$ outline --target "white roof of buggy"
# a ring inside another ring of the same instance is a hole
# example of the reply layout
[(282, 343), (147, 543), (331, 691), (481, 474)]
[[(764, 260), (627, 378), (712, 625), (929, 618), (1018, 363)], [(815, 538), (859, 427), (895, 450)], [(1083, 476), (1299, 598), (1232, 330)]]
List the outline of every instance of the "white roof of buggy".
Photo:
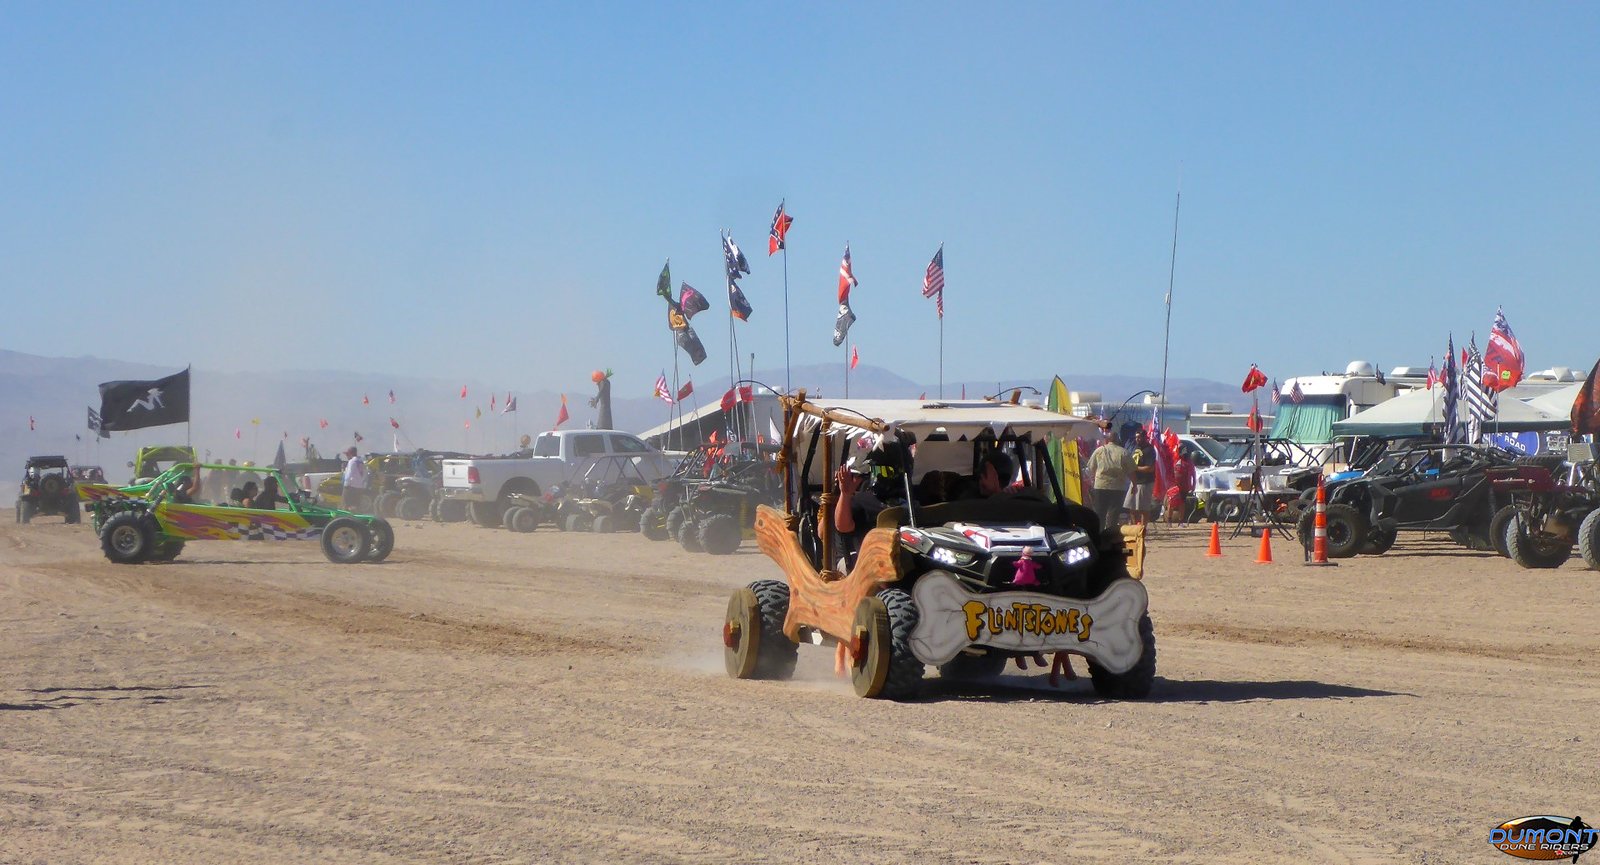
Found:
[[(1100, 433), (1095, 424), (1082, 418), (1051, 412), (1037, 406), (986, 401), (862, 399), (824, 399), (810, 401), (816, 408), (828, 410), (835, 415), (848, 415), (881, 422), (894, 428), (912, 433), (920, 440), (941, 429), (952, 441), (972, 437), (987, 429), (998, 435), (1008, 429), (1018, 435), (1092, 438)], [(800, 429), (814, 427), (820, 421), (816, 416), (806, 414), (801, 416)], [(846, 427), (847, 435), (855, 436), (859, 431)]]

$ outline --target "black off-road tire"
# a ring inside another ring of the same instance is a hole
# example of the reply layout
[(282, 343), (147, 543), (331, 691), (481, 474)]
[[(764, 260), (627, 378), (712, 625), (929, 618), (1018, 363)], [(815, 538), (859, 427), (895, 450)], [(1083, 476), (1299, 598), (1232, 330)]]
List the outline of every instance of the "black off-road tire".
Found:
[(513, 526), (513, 515), (518, 511), (522, 509), (521, 506), (513, 505), (505, 510), (502, 516), (501, 527), (509, 531), (514, 531)]
[(667, 541), (670, 537), (667, 531), (667, 515), (657, 507), (653, 505), (645, 510), (641, 516), (640, 532), (648, 539), (652, 541)]
[(1391, 550), (1398, 537), (1398, 531), (1394, 529), (1387, 529), (1371, 528), (1368, 532), (1359, 552), (1364, 555), (1381, 555)]
[(703, 552), (699, 540), (698, 523), (685, 520), (679, 525), (676, 538), (680, 545), (685, 551), (694, 553)]
[(1578, 535), (1578, 549), (1586, 565), (1591, 569), (1600, 570), (1600, 508), (1588, 514), (1581, 524)]
[(526, 507), (517, 508), (510, 527), (512, 531), (519, 533), (532, 533), (537, 529), (539, 522), (538, 514), (534, 509)]
[(102, 549), (108, 560), (118, 564), (137, 564), (148, 560), (155, 551), (154, 531), (149, 519), (139, 513), (126, 512), (116, 514), (106, 521), (100, 536)]
[(740, 632), (735, 646), (725, 646), (725, 665), (730, 676), (738, 678), (785, 680), (791, 678), (797, 661), (798, 646), (783, 633), (783, 624), (787, 615), (790, 595), (789, 588), (785, 583), (773, 580), (754, 581), (743, 589), (736, 591), (730, 601), (727, 621), (738, 625)]
[(587, 514), (579, 513), (572, 513), (567, 515), (565, 522), (565, 531), (574, 532), (587, 531), (589, 527), (589, 518)]
[(457, 499), (441, 499), (438, 505), (438, 518), (445, 523), (456, 523), (466, 521), (469, 517), (467, 503)]
[(1496, 511), (1492, 517), (1489, 526), (1489, 538), (1497, 554), (1502, 557), (1510, 557), (1510, 552), (1506, 541), (1508, 525), (1515, 516), (1517, 509), (1515, 505), (1505, 505)]
[(988, 652), (982, 655), (971, 655), (964, 652), (939, 667), (941, 678), (953, 681), (974, 681), (991, 679), (1001, 674), (1005, 669), (1007, 658), (996, 652)]
[(1350, 558), (1358, 554), (1366, 541), (1369, 529), (1367, 517), (1352, 506), (1344, 504), (1328, 504), (1326, 509), (1327, 553), (1330, 559)]
[(476, 525), (486, 528), (496, 528), (501, 526), (503, 511), (498, 502), (470, 501), (466, 503), (468, 516)]
[(394, 507), (399, 497), (398, 493), (391, 491), (385, 491), (377, 494), (373, 504), (373, 514), (382, 517), (388, 517), (393, 516)]
[(1149, 615), (1145, 614), (1140, 620), (1139, 631), (1143, 652), (1138, 662), (1129, 670), (1120, 674), (1110, 673), (1091, 659), (1088, 663), (1091, 681), (1096, 694), (1107, 699), (1130, 700), (1143, 699), (1149, 696), (1152, 688), (1156, 669), (1156, 646), (1153, 625)]
[(897, 701), (914, 698), (920, 688), (926, 666), (911, 652), (910, 637), (919, 619), (918, 610), (910, 594), (901, 589), (887, 588), (879, 591), (876, 596), (884, 603), (888, 613), (891, 638), (891, 652), (888, 678), (880, 696)]
[(669, 510), (666, 516), (664, 525), (668, 538), (678, 539), (681, 527), (688, 517), (688, 510), (680, 504)]
[(60, 477), (53, 475), (49, 475), (44, 477), (40, 483), (40, 490), (44, 498), (49, 499), (54, 499), (59, 497), (63, 489), (63, 482)]
[(713, 514), (700, 521), (698, 528), (698, 544), (704, 552), (714, 555), (729, 555), (738, 550), (742, 540), (742, 532), (735, 518), (727, 514)]
[(36, 510), (34, 503), (26, 500), (19, 500), (17, 507), (17, 518), (19, 523), (27, 524), (31, 522)]
[(421, 496), (403, 496), (396, 506), (396, 515), (399, 519), (409, 521), (419, 521), (427, 518), (431, 503), (429, 499)]
[(1512, 560), (1525, 569), (1551, 569), (1561, 567), (1572, 555), (1572, 546), (1559, 538), (1546, 538), (1531, 530), (1525, 515), (1520, 514), (1507, 524), (1505, 542)]
[(615, 521), (611, 516), (605, 515), (601, 515), (594, 518), (590, 526), (592, 532), (605, 534), (615, 532)]
[(352, 564), (365, 559), (372, 544), (371, 534), (362, 521), (351, 517), (339, 517), (330, 521), (324, 528), (321, 534), (321, 546), (326, 557), (332, 562), (342, 564)]
[(1208, 519), (1212, 522), (1222, 523), (1236, 521), (1241, 518), (1244, 509), (1236, 497), (1211, 495), (1207, 500), (1206, 511)]
[(175, 560), (181, 553), (186, 543), (182, 541), (169, 541), (160, 545), (158, 550), (150, 556), (149, 561), (156, 561), (169, 562)]
[(384, 561), (394, 549), (394, 534), (391, 524), (386, 520), (381, 518), (371, 522), (369, 527), (370, 539), (367, 549), (365, 561), (376, 563)]

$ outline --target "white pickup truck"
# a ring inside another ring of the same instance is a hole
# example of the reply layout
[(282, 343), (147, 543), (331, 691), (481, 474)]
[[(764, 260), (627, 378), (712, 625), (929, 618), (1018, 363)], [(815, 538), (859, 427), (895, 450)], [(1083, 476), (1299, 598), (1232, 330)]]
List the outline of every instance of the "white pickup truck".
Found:
[(470, 517), (480, 525), (499, 528), (505, 509), (515, 496), (538, 497), (551, 488), (580, 476), (596, 458), (608, 455), (634, 455), (643, 477), (653, 479), (670, 476), (676, 461), (630, 433), (611, 430), (568, 430), (542, 433), (534, 440), (531, 451), (514, 456), (443, 460), (442, 465), (442, 486), (446, 496), (467, 502)]

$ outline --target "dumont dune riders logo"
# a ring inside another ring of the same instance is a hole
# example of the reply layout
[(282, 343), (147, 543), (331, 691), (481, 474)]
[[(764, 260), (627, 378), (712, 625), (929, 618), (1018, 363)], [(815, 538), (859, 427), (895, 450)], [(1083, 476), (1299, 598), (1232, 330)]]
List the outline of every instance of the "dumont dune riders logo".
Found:
[(1597, 845), (1597, 829), (1586, 825), (1578, 815), (1571, 818), (1547, 815), (1516, 818), (1505, 822), (1490, 831), (1489, 843), (1507, 855), (1530, 860), (1556, 860), (1568, 858), (1575, 864), (1580, 856)]

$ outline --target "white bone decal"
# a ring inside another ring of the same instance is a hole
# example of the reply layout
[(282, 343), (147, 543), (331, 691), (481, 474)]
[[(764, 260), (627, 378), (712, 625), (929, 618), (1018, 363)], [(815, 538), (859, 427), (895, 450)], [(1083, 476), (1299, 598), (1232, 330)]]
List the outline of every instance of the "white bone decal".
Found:
[(1147, 608), (1148, 596), (1141, 582), (1119, 578), (1096, 599), (1082, 601), (1034, 592), (1010, 591), (981, 594), (967, 591), (951, 574), (936, 570), (919, 578), (912, 592), (919, 618), (910, 640), (913, 654), (926, 664), (937, 665), (953, 659), (964, 647), (979, 645), (1020, 652), (1068, 651), (1086, 655), (1114, 674), (1131, 670), (1143, 654), (1138, 625)]

